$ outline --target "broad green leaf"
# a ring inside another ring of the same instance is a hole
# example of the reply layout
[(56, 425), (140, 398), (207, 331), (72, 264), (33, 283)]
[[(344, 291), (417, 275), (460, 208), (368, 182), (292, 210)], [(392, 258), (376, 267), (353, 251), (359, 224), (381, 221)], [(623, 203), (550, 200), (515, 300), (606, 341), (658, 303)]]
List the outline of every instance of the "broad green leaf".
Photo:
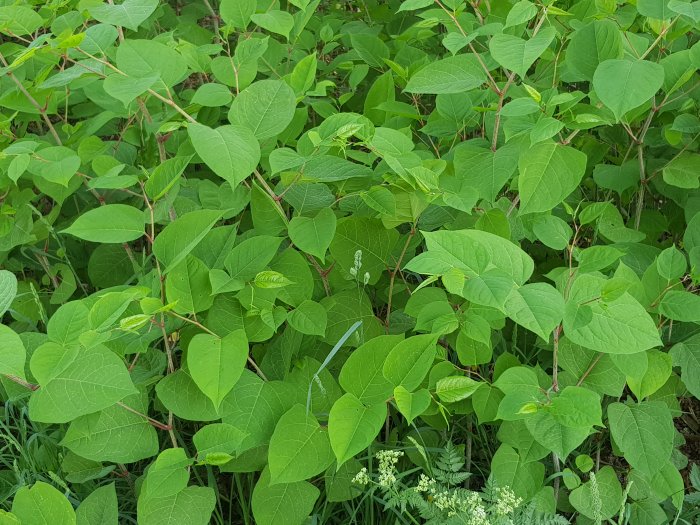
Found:
[(251, 16), (255, 13), (257, 6), (256, 0), (222, 0), (219, 5), (221, 16), (226, 23), (234, 26), (234, 27), (242, 29), (246, 27), (250, 21)]
[(191, 102), (194, 104), (198, 104), (207, 107), (218, 107), (228, 105), (232, 99), (231, 91), (226, 86), (212, 82), (200, 86), (193, 96)]
[[(357, 268), (357, 278), (362, 281), (365, 273), (369, 273), (368, 285), (376, 284), (384, 271), (390, 263), (390, 255), (398, 239), (398, 232), (393, 229), (386, 229), (380, 221), (356, 217), (355, 216), (338, 220), (335, 235), (330, 245), (330, 252), (338, 265), (349, 274), (352, 268)], [(359, 269), (356, 264), (356, 254), (360, 252)]]
[(602, 426), (602, 413), (600, 396), (594, 392), (586, 388), (575, 386), (566, 386), (552, 401), (550, 410), (556, 420), (564, 426), (574, 428), (584, 428), (589, 429), (594, 426)]
[(407, 423), (411, 424), (415, 419), (426, 411), (432, 400), (431, 396), (428, 390), (422, 389), (415, 392), (410, 392), (402, 386), (399, 386), (394, 389), (394, 398), (397, 406), (402, 415), (406, 418)]
[(319, 490), (309, 482), (303, 481), (271, 485), (269, 471), (265, 469), (253, 489), (251, 502), (256, 525), (302, 525), (313, 510), (314, 505), (320, 494)]
[(139, 524), (148, 525), (206, 525), (210, 523), (210, 518), (216, 504), (216, 497), (213, 489), (206, 487), (189, 486), (171, 496), (154, 498), (139, 498), (138, 513)]
[(675, 430), (670, 410), (665, 403), (658, 401), (644, 401), (634, 405), (627, 405), (620, 403), (614, 403), (608, 406), (608, 418), (611, 435), (617, 445), (630, 465), (646, 474), (651, 476), (669, 461), (673, 448)]
[(700, 4), (696, 1), (688, 2), (684, 0), (670, 0), (668, 3), (668, 8), (674, 12), (690, 18), (696, 23), (700, 22)]
[[(29, 404), (30, 417), (35, 421), (50, 423), (65, 423), (83, 415), (102, 410), (136, 392), (124, 362), (115, 354), (103, 345), (98, 345), (88, 348), (74, 346), (66, 347), (50, 344), (44, 344), (33, 353), (30, 364), (33, 372), (40, 384), (40, 388), (33, 392)], [(45, 368), (49, 361), (54, 366), (46, 372), (36, 373)]]
[[(128, 464), (156, 455), (158, 451), (158, 438), (155, 428), (141, 416), (130, 411), (126, 408), (114, 404), (100, 411), (81, 416), (71, 422), (62, 440), (61, 444), (79, 456), (96, 461), (105, 461)], [(148, 397), (142, 393), (126, 397), (122, 402), (132, 409), (142, 414), (148, 413)]]
[(609, 59), (600, 63), (596, 69), (593, 79), (593, 88), (600, 99), (613, 113), (618, 122), (627, 112), (649, 101), (663, 84), (664, 76), (663, 67), (653, 62), (642, 60), (635, 60)]
[(26, 350), (21, 338), (10, 328), (4, 325), (0, 325), (0, 374), (6, 374), (25, 379), (25, 372)]
[(289, 236), (292, 242), (301, 250), (318, 258), (324, 263), (326, 252), (334, 237), (336, 229), (336, 217), (334, 212), (329, 208), (322, 208), (314, 218), (301, 216), (297, 216), (292, 219), (289, 224)]
[(307, 412), (303, 405), (295, 405), (281, 417), (270, 440), (268, 459), (271, 485), (276, 485), (280, 483), (292, 483), (308, 479), (326, 470), (335, 460), (330, 444), (327, 431), (321, 428), (314, 415)]
[(469, 397), (483, 384), (465, 376), (448, 376), (437, 381), (436, 386), (436, 393), (440, 400), (447, 403), (452, 403), (460, 401)]
[(534, 461), (530, 462), (526, 461), (523, 457), (510, 446), (502, 444), (498, 449), (494, 455), (491, 464), (491, 475), (499, 487), (508, 486), (519, 498), (528, 499), (534, 495), (542, 485), (544, 477), (544, 467), (541, 463)]
[(121, 204), (107, 204), (81, 214), (70, 227), (62, 231), (84, 240), (101, 243), (123, 243), (137, 240), (145, 234), (145, 217), (142, 211), (134, 207)]
[(367, 447), (375, 438), (384, 424), (387, 414), (386, 404), (382, 402), (369, 405), (364, 404), (352, 394), (347, 393), (334, 403), (329, 415), (328, 428), (330, 442), (337, 461), (337, 468)]
[(157, 0), (126, 0), (120, 4), (107, 3), (90, 7), (87, 9), (91, 16), (100, 22), (117, 26), (122, 26), (134, 31), (155, 11), (158, 6)]
[(171, 497), (186, 488), (190, 476), (188, 468), (191, 464), (192, 460), (188, 458), (184, 448), (165, 448), (158, 456), (149, 468), (142, 486), (139, 501), (148, 501), (149, 499)]
[(543, 142), (535, 145), (521, 155), (519, 162), (520, 175), (518, 179), (518, 189), (521, 201), (520, 214), (549, 211), (559, 204), (577, 188), (585, 172), (587, 161), (586, 155), (572, 147), (562, 145), (552, 142)]
[(251, 130), (243, 126), (224, 125), (215, 129), (199, 124), (188, 124), (188, 134), (198, 155), (212, 171), (225, 180), (234, 188), (255, 171), (260, 159), (260, 150), (258, 142)]
[(663, 178), (666, 183), (680, 188), (693, 189), (700, 187), (700, 166), (700, 155), (687, 152), (684, 152), (666, 165), (663, 169)]
[(187, 75), (187, 62), (175, 48), (158, 41), (142, 39), (135, 40), (127, 39), (117, 47), (116, 56), (116, 66), (129, 77), (142, 78), (152, 75), (157, 75), (165, 86), (173, 86), (184, 79)]
[(647, 352), (648, 363), (646, 371), (642, 376), (634, 377), (628, 377), (627, 382), (630, 389), (635, 395), (640, 400), (644, 399), (658, 391), (668, 380), (672, 371), (672, 355), (656, 350), (651, 350)]
[(520, 150), (514, 142), (509, 142), (498, 149), (494, 152), (490, 149), (475, 147), (468, 143), (463, 143), (455, 149), (454, 163), (456, 175), (460, 177), (465, 184), (478, 190), (481, 197), (491, 202), (495, 201), (498, 194), (504, 186), (515, 174), (517, 170)]
[(0, 270), (0, 319), (10, 307), (17, 293), (17, 279), (13, 273), (6, 270)]
[(277, 136), (289, 125), (295, 115), (296, 99), (294, 92), (285, 81), (277, 80), (263, 80), (254, 83), (241, 92), (234, 100), (228, 116), (231, 124), (248, 127), (259, 140), (263, 140)]
[(281, 238), (266, 236), (257, 236), (244, 240), (233, 248), (225, 260), (225, 265), (231, 277), (243, 281), (248, 281), (253, 279), (258, 273), (266, 268), (275, 256), (282, 240)]
[(472, 54), (461, 54), (432, 62), (415, 73), (409, 80), (404, 91), (419, 94), (439, 94), (462, 93), (478, 87), (486, 81), (485, 75), (477, 59)]
[(566, 61), (573, 69), (582, 74), (585, 80), (591, 81), (599, 64), (606, 60), (623, 58), (623, 47), (622, 36), (619, 28), (612, 20), (593, 20), (575, 32), (571, 38), (566, 50)]
[(159, 78), (159, 75), (153, 73), (140, 78), (136, 78), (122, 75), (117, 73), (114, 73), (107, 76), (104, 81), (104, 89), (107, 94), (120, 101), (126, 106), (153, 86)]
[(181, 261), (172, 268), (165, 281), (165, 290), (168, 303), (175, 303), (174, 310), (180, 314), (197, 313), (209, 309), (213, 302), (208, 270), (202, 262), (192, 255), (188, 255), (185, 259)]
[(548, 247), (557, 250), (563, 250), (568, 246), (574, 232), (565, 220), (553, 215), (544, 215), (536, 218), (533, 227), (533, 231), (539, 240)]
[[(36, 154), (42, 159), (37, 169), (38, 174), (48, 181), (62, 186), (67, 188), (73, 176), (78, 172), (82, 162), (77, 154), (69, 148), (61, 146), (56, 146), (43, 149)], [(30, 170), (33, 168), (30, 163)]]
[(637, 0), (637, 11), (643, 16), (659, 20), (664, 20), (670, 18), (672, 15), (672, 11), (668, 8), (669, 0)]
[(310, 335), (325, 336), (327, 321), (327, 314), (325, 309), (320, 304), (310, 300), (305, 300), (289, 313), (287, 319), (290, 325), (301, 333)]
[(628, 293), (624, 293), (618, 298), (603, 304), (599, 301), (602, 286), (600, 280), (590, 274), (585, 274), (574, 281), (567, 305), (573, 302), (577, 305), (590, 301), (586, 306), (591, 309), (589, 322), (579, 326), (570, 318), (564, 317), (564, 334), (574, 343), (598, 352), (614, 354), (635, 354), (662, 345), (656, 325), (642, 305)]
[(76, 512), (77, 521), (77, 525), (118, 525), (118, 517), (119, 517), (117, 496), (114, 483), (100, 487), (91, 492), (81, 503)]
[(45, 482), (38, 481), (30, 487), (22, 486), (15, 494), (12, 506), (12, 513), (20, 520), (23, 525), (76, 525), (76, 514), (69, 500), (57, 489)]
[(508, 34), (499, 34), (492, 37), (489, 43), (489, 48), (492, 58), (502, 66), (507, 69), (515, 72), (521, 77), (525, 77), (528, 71), (532, 65), (537, 59), (549, 46), (557, 34), (553, 27), (546, 27), (540, 31), (533, 37), (527, 40)]
[(562, 320), (565, 303), (561, 293), (551, 286), (545, 283), (531, 283), (515, 289), (510, 294), (505, 304), (505, 310), (508, 316), (517, 323), (548, 341), (551, 333)]
[(294, 26), (294, 19), (291, 14), (285, 11), (275, 10), (271, 10), (264, 13), (254, 14), (250, 17), (252, 22), (266, 30), (283, 36), (288, 38)]
[(178, 181), (192, 158), (189, 156), (178, 156), (166, 160), (158, 165), (150, 175), (144, 187), (148, 197), (155, 201), (161, 199)]
[(700, 322), (700, 297), (690, 292), (675, 290), (670, 290), (664, 294), (659, 304), (659, 312), (666, 317), (675, 321), (690, 322)]
[(420, 9), (426, 7), (432, 6), (435, 0), (404, 0), (401, 4), (397, 12), (415, 10)]
[(534, 261), (515, 244), (497, 235), (477, 230), (460, 230), (452, 231), (443, 230), (432, 232), (421, 232), (425, 238), (428, 251), (412, 259), (404, 268), (408, 270), (431, 275), (441, 275), (454, 268), (464, 271), (468, 276), (478, 275), (490, 268), (496, 268), (509, 275), (518, 286), (524, 284), (532, 274), (534, 267)]
[(187, 352), (187, 364), (192, 378), (203, 393), (212, 400), (216, 409), (218, 409), (225, 396), (231, 391), (243, 372), (248, 356), (248, 342), (244, 330), (236, 330), (221, 338), (208, 334), (198, 334), (193, 337), (189, 344)]
[(392, 349), (402, 340), (403, 336), (391, 335), (383, 335), (372, 339), (353, 350), (340, 371), (339, 381), (344, 390), (353, 395), (362, 402), (368, 405), (378, 404), (386, 401), (391, 397), (394, 386), (382, 373), (383, 365)]
[(613, 468), (609, 466), (605, 466), (595, 473), (597, 489), (592, 488), (592, 481), (589, 481), (572, 491), (569, 497), (569, 501), (578, 512), (587, 517), (592, 519), (596, 519), (596, 508), (600, 508), (600, 518), (604, 519), (611, 518), (617, 515), (620, 510), (620, 503), (623, 497), (623, 492), (617, 474)]
[(671, 247), (664, 249), (657, 258), (656, 263), (656, 267), (659, 275), (671, 281), (681, 277), (686, 273), (687, 265), (686, 256), (674, 246)]
[(179, 418), (192, 421), (212, 421), (220, 418), (210, 399), (203, 394), (192, 379), (188, 372), (182, 369), (166, 376), (157, 383), (156, 388), (157, 398), (166, 408), (174, 413)]
[(221, 217), (221, 212), (214, 210), (197, 210), (185, 214), (166, 226), (156, 237), (152, 247), (154, 254), (164, 266), (163, 273), (165, 274), (184, 259), (204, 238)]
[(539, 410), (534, 414), (526, 418), (524, 421), (527, 428), (530, 433), (539, 444), (550, 450), (558, 455), (560, 459), (566, 459), (572, 451), (582, 444), (591, 432), (590, 427), (572, 427), (563, 425), (551, 412), (544, 410)]
[(246, 436), (242, 431), (231, 425), (223, 423), (213, 423), (203, 427), (194, 434), (192, 440), (197, 450), (199, 460), (205, 460), (209, 454), (224, 454), (232, 456), (236, 453)]
[(35, 32), (43, 23), (43, 18), (35, 11), (28, 6), (20, 5), (8, 5), (0, 7), (0, 32), (9, 35), (15, 35), (19, 36), (28, 35)]
[(674, 365), (681, 367), (681, 379), (688, 390), (696, 397), (700, 398), (700, 337), (694, 336), (673, 346), (669, 354), (673, 357)]
[(394, 346), (385, 359), (383, 366), (383, 376), (395, 386), (402, 386), (411, 391), (418, 388), (427, 374), (436, 356), (437, 335), (429, 334), (412, 336), (400, 342)]

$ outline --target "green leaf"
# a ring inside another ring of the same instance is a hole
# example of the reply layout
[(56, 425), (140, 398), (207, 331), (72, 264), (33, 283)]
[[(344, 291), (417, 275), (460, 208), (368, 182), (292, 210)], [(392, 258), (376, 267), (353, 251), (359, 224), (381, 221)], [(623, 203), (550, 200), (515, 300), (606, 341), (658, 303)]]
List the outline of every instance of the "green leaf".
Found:
[(673, 186), (686, 189), (694, 189), (700, 187), (700, 168), (698, 167), (700, 162), (700, 155), (688, 152), (683, 152), (664, 167), (662, 172), (664, 181)]
[(402, 386), (411, 391), (418, 388), (427, 374), (436, 356), (436, 346), (438, 335), (424, 334), (411, 337), (396, 344), (386, 358), (383, 365), (383, 376), (395, 386)]
[(216, 496), (212, 488), (189, 486), (171, 496), (152, 498), (139, 497), (138, 514), (138, 523), (145, 525), (206, 525), (210, 523), (210, 518), (216, 504)]
[(569, 245), (573, 232), (570, 226), (562, 219), (553, 215), (544, 215), (536, 218), (533, 227), (533, 231), (539, 240), (548, 247), (557, 250), (563, 250)]
[(13, 273), (6, 270), (0, 270), (0, 319), (10, 307), (17, 294), (17, 279)]
[(120, 101), (127, 106), (135, 99), (144, 93), (158, 81), (159, 75), (155, 74), (151, 74), (141, 78), (135, 78), (115, 73), (107, 76), (104, 81), (104, 89), (107, 94)]
[(325, 263), (325, 258), (326, 252), (334, 237), (336, 230), (336, 214), (329, 208), (322, 208), (314, 218), (299, 216), (294, 217), (290, 222), (288, 228), (290, 239), (299, 249), (316, 257)]
[(543, 410), (540, 410), (525, 419), (525, 425), (530, 433), (539, 444), (557, 454), (560, 459), (566, 459), (572, 451), (582, 444), (591, 432), (590, 427), (572, 427), (563, 425), (550, 411)]
[[(43, 149), (37, 154), (42, 160), (37, 170), (38, 174), (48, 181), (58, 184), (64, 187), (68, 187), (69, 183), (73, 177), (78, 171), (81, 165), (81, 160), (75, 152), (69, 148), (61, 146), (56, 146)], [(32, 168), (30, 163), (30, 169)]]
[(563, 425), (572, 428), (584, 428), (588, 429), (593, 426), (602, 426), (602, 414), (600, 397), (594, 392), (586, 388), (575, 386), (567, 386), (552, 400), (551, 407), (551, 412), (556, 420)]
[(478, 87), (486, 81), (485, 75), (477, 59), (472, 54), (462, 54), (431, 62), (413, 75), (406, 85), (405, 91), (417, 94), (440, 94), (461, 93)]
[(159, 4), (157, 0), (127, 0), (117, 5), (110, 3), (92, 6), (87, 9), (91, 17), (100, 22), (117, 26), (122, 26), (134, 31), (155, 11)]
[[(104, 461), (129, 464), (155, 455), (159, 452), (157, 431), (147, 420), (123, 407), (114, 405), (100, 411), (81, 416), (71, 422), (62, 440), (61, 444), (79, 456), (96, 461)], [(124, 398), (123, 403), (140, 414), (148, 413), (148, 398), (143, 392)]]
[(245, 240), (234, 247), (226, 258), (225, 265), (231, 277), (243, 281), (248, 281), (253, 279), (260, 271), (264, 270), (276, 255), (282, 240), (281, 238), (265, 236), (256, 236)]
[(327, 314), (325, 309), (320, 304), (310, 300), (305, 300), (289, 313), (287, 319), (290, 325), (299, 332), (310, 335), (325, 336), (327, 321)]
[(543, 283), (531, 283), (515, 289), (510, 294), (505, 304), (505, 310), (508, 316), (515, 322), (540, 336), (544, 340), (548, 341), (551, 333), (562, 320), (565, 305), (564, 300), (560, 292), (550, 285)]
[(662, 345), (656, 325), (642, 305), (628, 293), (624, 293), (618, 298), (603, 304), (596, 299), (600, 297), (601, 285), (598, 279), (591, 274), (584, 274), (575, 281), (572, 287), (568, 304), (573, 303), (580, 305), (588, 301), (592, 301), (585, 305), (591, 309), (590, 322), (578, 327), (570, 317), (564, 316), (564, 332), (571, 341), (582, 346), (602, 353), (619, 354), (635, 354)]
[(102, 243), (123, 243), (137, 240), (145, 234), (145, 217), (142, 211), (131, 206), (120, 204), (107, 204), (81, 214), (70, 227), (62, 231), (84, 240)]
[(690, 292), (675, 290), (670, 290), (664, 294), (659, 304), (659, 313), (672, 320), (686, 322), (700, 322), (700, 297)]
[(364, 404), (352, 394), (347, 393), (334, 403), (329, 415), (328, 428), (330, 442), (334, 453), (337, 459), (337, 468), (354, 456), (369, 446), (380, 431), (387, 416), (386, 406), (383, 402), (369, 405)]
[(586, 25), (576, 31), (569, 42), (566, 52), (566, 63), (582, 75), (585, 80), (592, 81), (597, 66), (606, 60), (619, 59), (623, 57), (623, 44), (620, 29), (612, 20), (592, 20)]
[(215, 129), (199, 124), (188, 124), (188, 134), (197, 154), (212, 171), (225, 180), (234, 188), (254, 172), (260, 160), (260, 150), (258, 142), (251, 130), (243, 126), (224, 125)]
[(137, 40), (127, 39), (117, 47), (116, 56), (116, 65), (122, 72), (131, 77), (142, 78), (155, 74), (167, 86), (173, 86), (186, 78), (188, 69), (187, 63), (183, 57), (174, 47), (170, 47), (164, 43), (153, 40), (141, 39)]
[(221, 16), (226, 23), (242, 29), (247, 27), (251, 17), (255, 12), (257, 5), (256, 0), (221, 0), (219, 7)]
[(448, 376), (437, 381), (436, 386), (436, 393), (441, 401), (448, 403), (454, 403), (470, 397), (482, 384), (482, 383), (465, 376)]
[(177, 182), (192, 158), (191, 156), (178, 156), (166, 160), (158, 165), (150, 175), (145, 185), (145, 190), (148, 197), (155, 201), (161, 199)]
[(434, 4), (434, 0), (404, 0), (401, 4), (397, 12), (417, 10), (422, 8), (431, 6)]
[(25, 373), (26, 349), (20, 337), (10, 328), (4, 325), (0, 325), (0, 374), (6, 374), (15, 376), (24, 379)]
[(667, 405), (659, 401), (645, 401), (634, 405), (625, 405), (621, 403), (612, 403), (608, 408), (609, 428), (613, 439), (631, 466), (651, 476), (669, 461), (673, 448), (675, 430), (671, 414)]
[(197, 431), (192, 438), (192, 440), (197, 450), (199, 460), (205, 460), (209, 454), (223, 454), (232, 455), (237, 452), (246, 436), (247, 435), (232, 425), (222, 423), (215, 423), (206, 425)]
[(674, 246), (672, 246), (663, 250), (656, 259), (656, 267), (660, 276), (670, 281), (680, 278), (685, 274), (687, 267), (687, 263), (685, 255)]
[(294, 27), (294, 20), (291, 14), (285, 11), (275, 10), (271, 10), (264, 13), (258, 14), (254, 14), (250, 17), (252, 22), (264, 29), (273, 33), (279, 34), (287, 38)]
[(664, 20), (671, 17), (672, 13), (668, 6), (668, 0), (637, 0), (637, 11), (643, 16), (659, 20)]
[(364, 274), (369, 273), (368, 285), (376, 284), (389, 263), (390, 254), (398, 239), (398, 232), (393, 229), (386, 229), (380, 221), (356, 217), (340, 219), (337, 223), (335, 235), (330, 245), (330, 252), (338, 265), (349, 274), (351, 269), (355, 267), (356, 252), (361, 251), (360, 266), (357, 270), (357, 278), (362, 280)]
[(489, 43), (489, 48), (492, 58), (502, 66), (507, 69), (515, 72), (521, 77), (525, 77), (527, 72), (535, 61), (549, 46), (557, 34), (553, 27), (546, 27), (540, 31), (533, 37), (528, 40), (524, 40), (518, 37), (504, 33), (493, 36)]
[(269, 139), (278, 135), (288, 126), (294, 117), (296, 105), (296, 97), (293, 91), (286, 82), (278, 80), (263, 80), (254, 83), (241, 92), (233, 101), (228, 117), (231, 123), (249, 128), (259, 140)]
[(266, 469), (259, 478), (252, 493), (252, 506), (255, 523), (259, 525), (302, 525), (313, 510), (316, 501), (321, 493), (314, 485), (305, 481), (270, 485), (270, 472)]
[(188, 255), (185, 259), (174, 266), (168, 274), (165, 284), (165, 290), (168, 303), (175, 303), (174, 310), (178, 313), (183, 314), (196, 313), (209, 309), (213, 302), (208, 270), (202, 262), (192, 255)]
[(30, 417), (35, 421), (50, 423), (65, 423), (83, 415), (99, 411), (108, 407), (136, 392), (124, 362), (104, 345), (97, 345), (90, 348), (83, 348), (74, 346), (64, 347), (49, 343), (41, 346), (34, 351), (30, 363), (31, 368), (40, 385), (39, 389), (33, 392), (29, 404)]
[(415, 392), (410, 392), (402, 386), (397, 386), (394, 390), (394, 399), (399, 410), (404, 417), (409, 425), (414, 421), (414, 419), (424, 413), (428, 408), (432, 400), (431, 396), (428, 390), (422, 389)]
[(585, 154), (569, 146), (563, 146), (553, 142), (544, 142), (535, 145), (521, 155), (519, 163), (520, 175), (518, 179), (518, 189), (521, 201), (520, 214), (548, 211), (555, 207), (576, 189), (582, 179), (586, 169), (587, 159)]
[(649, 350), (647, 354), (648, 365), (646, 371), (642, 376), (636, 377), (628, 377), (627, 382), (630, 389), (640, 401), (658, 391), (667, 381), (671, 375), (672, 369), (672, 356), (666, 353), (656, 350)]
[(270, 440), (268, 459), (270, 474), (270, 485), (276, 485), (282, 483), (292, 483), (308, 479), (326, 470), (335, 460), (326, 429), (322, 429), (313, 414), (307, 413), (303, 405), (295, 405), (281, 417)]
[(623, 497), (623, 492), (617, 474), (613, 468), (609, 466), (605, 466), (595, 473), (597, 486), (594, 490), (592, 481), (589, 481), (572, 491), (569, 497), (569, 501), (578, 512), (587, 517), (593, 519), (600, 518), (605, 519), (614, 517), (620, 510), (620, 503)]
[(383, 335), (371, 339), (354, 350), (349, 356), (339, 374), (339, 381), (344, 390), (353, 395), (359, 400), (367, 405), (379, 404), (388, 400), (392, 394), (394, 386), (382, 373), (384, 363), (392, 349), (402, 340), (404, 336), (390, 335)]
[(114, 482), (100, 487), (91, 492), (81, 503), (76, 512), (77, 521), (77, 525), (118, 525), (118, 502)]
[(243, 372), (248, 356), (248, 342), (244, 330), (236, 330), (221, 338), (208, 334), (196, 334), (189, 343), (187, 354), (187, 363), (192, 378), (203, 393), (212, 400), (216, 409), (220, 407), (222, 400), (231, 391)]
[(680, 366), (681, 370), (681, 379), (686, 387), (695, 397), (700, 398), (700, 337), (694, 336), (673, 346), (670, 352), (675, 366)]
[(600, 99), (613, 113), (618, 122), (627, 112), (649, 101), (662, 86), (664, 78), (664, 68), (656, 63), (644, 60), (635, 60), (609, 59), (600, 63), (596, 69), (593, 79), (593, 88)]
[(197, 210), (185, 214), (166, 226), (156, 237), (152, 247), (153, 253), (164, 266), (163, 274), (167, 273), (187, 256), (204, 238), (221, 217), (222, 212), (214, 210)]
[(193, 96), (191, 102), (193, 104), (198, 104), (205, 107), (219, 107), (227, 105), (231, 102), (232, 98), (231, 91), (225, 85), (213, 83), (201, 84)]
[(10, 6), (4, 6), (0, 7), (0, 32), (9, 35), (23, 36), (33, 33), (43, 24), (43, 18), (31, 8), (23, 5), (12, 5)]
[(517, 496), (526, 500), (533, 496), (541, 487), (544, 479), (544, 464), (534, 461), (526, 461), (521, 455), (508, 445), (502, 444), (498, 449), (494, 455), (491, 464), (491, 475), (494, 481), (501, 487), (508, 486)]
[(20, 520), (23, 525), (76, 525), (76, 515), (71, 504), (66, 496), (50, 485), (39, 480), (30, 487), (24, 486), (19, 488), (15, 495), (12, 506), (12, 513)]
[(689, 2), (684, 0), (672, 0), (668, 2), (668, 8), (672, 11), (692, 19), (697, 24), (700, 20), (700, 3), (696, 1)]

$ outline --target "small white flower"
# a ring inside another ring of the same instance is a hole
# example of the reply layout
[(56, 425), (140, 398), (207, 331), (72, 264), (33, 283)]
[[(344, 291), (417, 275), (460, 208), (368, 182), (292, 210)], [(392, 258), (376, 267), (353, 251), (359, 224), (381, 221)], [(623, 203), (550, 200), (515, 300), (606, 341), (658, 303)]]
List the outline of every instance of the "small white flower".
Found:
[(357, 269), (355, 267), (351, 267), (349, 271), (352, 276), (355, 277), (357, 276)]
[(405, 454), (402, 451), (388, 450), (377, 452), (375, 456), (379, 461), (378, 470), (379, 477), (378, 482), (381, 487), (388, 488), (392, 486), (396, 481), (395, 473), (396, 471), (395, 466), (398, 462), (399, 458)]
[(363, 467), (355, 476), (352, 480), (352, 483), (362, 485), (367, 485), (370, 481), (369, 474), (368, 476), (367, 468)]
[(368, 284), (370, 279), (370, 275), (369, 272), (365, 272), (364, 277), (364, 284), (366, 285)]
[(507, 516), (514, 512), (522, 503), (522, 498), (517, 497), (509, 487), (500, 487), (496, 489), (498, 494), (495, 506), (495, 511), (498, 516), (501, 517)]
[(424, 474), (420, 474), (419, 482), (415, 489), (418, 492), (426, 492), (430, 491), (433, 486), (434, 486), (436, 482), (434, 479), (430, 478)]
[(359, 271), (362, 266), (362, 250), (357, 250), (354, 255), (354, 267), (356, 270), (356, 272)]

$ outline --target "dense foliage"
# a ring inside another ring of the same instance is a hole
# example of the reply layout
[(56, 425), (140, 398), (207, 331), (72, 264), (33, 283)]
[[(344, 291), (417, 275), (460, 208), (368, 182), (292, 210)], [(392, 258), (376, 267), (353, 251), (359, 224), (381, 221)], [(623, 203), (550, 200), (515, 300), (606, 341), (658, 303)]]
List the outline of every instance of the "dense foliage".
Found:
[(204, 0), (198, 1), (0, 0), (0, 395), (5, 402), (0, 429), (0, 525), (84, 525), (388, 523), (470, 524), (607, 523), (642, 525), (699, 523), (700, 333), (700, 117), (700, 0)]

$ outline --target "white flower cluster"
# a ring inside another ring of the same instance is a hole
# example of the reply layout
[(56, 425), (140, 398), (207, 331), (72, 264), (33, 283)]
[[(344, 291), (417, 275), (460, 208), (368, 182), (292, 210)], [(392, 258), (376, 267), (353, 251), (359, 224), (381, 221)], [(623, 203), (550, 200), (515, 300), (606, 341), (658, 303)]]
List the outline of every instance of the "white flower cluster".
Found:
[(457, 491), (445, 491), (438, 492), (432, 487), (433, 502), (438, 509), (447, 513), (449, 518), (458, 514), (464, 514), (469, 517), (468, 525), (490, 525), (486, 509), (480, 495), (475, 492), (470, 492), (464, 497)]
[(517, 497), (511, 489), (507, 487), (500, 487), (496, 488), (497, 498), (494, 508), (496, 514), (500, 517), (507, 516), (514, 512), (522, 503), (522, 498)]
[(367, 468), (363, 467), (355, 476), (352, 480), (352, 483), (362, 485), (367, 485), (371, 481), (368, 473)]
[(436, 481), (422, 473), (420, 476), (418, 485), (415, 487), (415, 491), (420, 492), (432, 492), (434, 485), (435, 487)]
[(386, 450), (376, 453), (375, 457), (379, 460), (378, 471), (379, 475), (378, 482), (381, 487), (388, 488), (394, 485), (396, 478), (395, 476), (396, 470), (395, 466), (398, 462), (399, 458), (405, 454), (401, 451), (391, 450)]
[[(354, 255), (354, 265), (349, 271), (351, 275), (357, 279), (360, 270), (362, 266), (362, 250), (357, 250)], [(363, 277), (363, 281), (364, 285), (367, 285), (370, 279), (370, 274), (366, 271)]]

